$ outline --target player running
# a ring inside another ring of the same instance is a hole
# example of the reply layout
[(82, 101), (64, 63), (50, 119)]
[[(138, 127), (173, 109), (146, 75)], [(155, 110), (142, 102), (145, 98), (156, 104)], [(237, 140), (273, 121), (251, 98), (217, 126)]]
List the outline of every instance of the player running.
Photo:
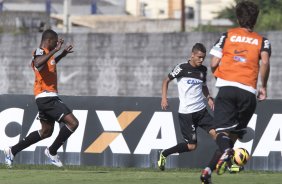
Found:
[(162, 87), (162, 97), (161, 106), (163, 110), (167, 110), (168, 106), (167, 92), (169, 83), (174, 79), (177, 79), (177, 83), (180, 103), (179, 104), (178, 117), (180, 125), (181, 132), (184, 138), (184, 142), (180, 143), (173, 147), (163, 150), (160, 154), (158, 162), (158, 166), (161, 170), (165, 170), (166, 157), (174, 153), (180, 153), (192, 151), (196, 149), (197, 143), (197, 136), (196, 132), (198, 127), (200, 127), (210, 134), (214, 133), (210, 131), (213, 124), (213, 118), (208, 112), (206, 108), (204, 96), (205, 96), (211, 109), (213, 110), (214, 104), (213, 99), (210, 95), (206, 82), (207, 68), (202, 64), (206, 56), (206, 49), (204, 45), (200, 43), (196, 43), (192, 49), (191, 57), (188, 61), (184, 63), (178, 64), (168, 76), (163, 80)]
[[(214, 75), (217, 78), (216, 85), (219, 89), (215, 102), (214, 117), (216, 134), (216, 142), (219, 147), (209, 164), (202, 172), (201, 179), (202, 184), (211, 184), (211, 171), (216, 170), (218, 174), (223, 174), (228, 166), (230, 166), (230, 159), (233, 155), (233, 147), (235, 142), (238, 138), (242, 138), (248, 123), (256, 109), (257, 98), (259, 101), (267, 99), (267, 83), (270, 70), (270, 64), (271, 46), (269, 40), (265, 38), (253, 31), (259, 12), (258, 6), (250, 1), (241, 1), (236, 6), (236, 15), (240, 27), (231, 29), (224, 33), (214, 45), (210, 52), (213, 57), (211, 61), (211, 68)], [(257, 83), (259, 72), (261, 80), (261, 86), (257, 92)]]
[(67, 45), (60, 55), (55, 58), (54, 56), (61, 48), (64, 42), (64, 39), (59, 39), (57, 33), (52, 30), (47, 30), (43, 32), (40, 47), (33, 52), (33, 57), (31, 65), (35, 74), (34, 91), (35, 98), (39, 113), (38, 117), (41, 123), (41, 129), (31, 133), (17, 144), (11, 147), (4, 148), (5, 162), (8, 168), (12, 167), (13, 160), (17, 153), (35, 143), (51, 136), (53, 132), (55, 121), (65, 124), (61, 128), (57, 137), (51, 146), (45, 149), (45, 155), (50, 158), (51, 163), (61, 168), (63, 165), (58, 156), (57, 151), (78, 127), (79, 122), (68, 107), (62, 102), (58, 96), (57, 83), (57, 73), (56, 66), (60, 60), (68, 54), (73, 52), (73, 45)]

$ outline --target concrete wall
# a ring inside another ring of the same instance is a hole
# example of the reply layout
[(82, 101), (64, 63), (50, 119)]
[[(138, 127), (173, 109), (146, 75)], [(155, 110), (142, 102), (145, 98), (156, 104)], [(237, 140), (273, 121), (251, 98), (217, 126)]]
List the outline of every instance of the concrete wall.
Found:
[(44, 26), (49, 27), (50, 27), (50, 23), (49, 16), (44, 12), (34, 12), (30, 11), (30, 12), (10, 11), (5, 11), (1, 13), (0, 20), (0, 32), (8, 33), (29, 32), (38, 32), (39, 30), (44, 28)]
[[(163, 78), (167, 75), (176, 64), (186, 61), (191, 52), (191, 48), (195, 42), (203, 42), (209, 50), (221, 33), (198, 33), (156, 33), (146, 34), (138, 33), (126, 34), (104, 34), (102, 33), (59, 35), (65, 38), (65, 42), (73, 42), (75, 46), (75, 52), (69, 55), (58, 64), (59, 88), (60, 94), (67, 95), (119, 96), (131, 96), (156, 97), (161, 96), (161, 86)], [(0, 85), (1, 83), (0, 93), (19, 94), (32, 94), (34, 76), (30, 67), (31, 53), (40, 43), (41, 33), (36, 34), (21, 34), (17, 35), (7, 34), (0, 35)], [(282, 98), (281, 85), (282, 87), (282, 75), (280, 71), (282, 67), (281, 59), (282, 55), (281, 49), (282, 37), (282, 32), (268, 32), (263, 35), (269, 38), (272, 44), (271, 71), (268, 88), (269, 98), (274, 99)], [(208, 83), (211, 93), (215, 96), (217, 91), (214, 85), (215, 81), (209, 69)], [(169, 87), (169, 97), (177, 97), (177, 89), (174, 81)], [(210, 56), (207, 56), (205, 63), (208, 67)]]

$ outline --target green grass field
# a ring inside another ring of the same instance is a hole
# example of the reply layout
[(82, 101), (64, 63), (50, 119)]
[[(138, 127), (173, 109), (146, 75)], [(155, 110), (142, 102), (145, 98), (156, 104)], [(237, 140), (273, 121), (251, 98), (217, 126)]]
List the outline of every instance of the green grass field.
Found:
[[(123, 168), (114, 168), (92, 167), (67, 166), (63, 168), (58, 168), (51, 166), (17, 165), (12, 169), (6, 169), (3, 164), (0, 167), (0, 184), (105, 184), (109, 183), (118, 184), (189, 184), (200, 184), (199, 176), (200, 174), (200, 169), (169, 169), (162, 172), (156, 169)], [(238, 174), (232, 174), (226, 173), (218, 177), (215, 173), (213, 176), (213, 183), (216, 184), (266, 184), (281, 184), (282, 172), (260, 172), (244, 171)]]

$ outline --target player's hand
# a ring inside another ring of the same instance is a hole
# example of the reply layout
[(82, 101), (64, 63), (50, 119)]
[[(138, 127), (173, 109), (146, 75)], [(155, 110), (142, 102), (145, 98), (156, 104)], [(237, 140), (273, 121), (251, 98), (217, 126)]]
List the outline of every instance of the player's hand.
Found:
[(73, 49), (73, 45), (71, 44), (67, 44), (64, 49), (62, 53), (61, 54), (63, 57), (70, 53), (71, 53), (75, 52), (71, 49)]
[(162, 98), (161, 105), (162, 110), (167, 110), (168, 106), (168, 102), (167, 98)]
[(258, 90), (258, 94), (257, 97), (259, 101), (262, 101), (266, 99), (267, 97), (267, 91), (265, 87), (263, 87)]
[(57, 46), (55, 48), (56, 51), (59, 51), (60, 50), (62, 45), (64, 42), (65, 41), (61, 38), (60, 37), (57, 43)]
[(208, 101), (208, 104), (211, 110), (214, 111), (214, 101), (212, 97), (209, 97), (207, 101)]

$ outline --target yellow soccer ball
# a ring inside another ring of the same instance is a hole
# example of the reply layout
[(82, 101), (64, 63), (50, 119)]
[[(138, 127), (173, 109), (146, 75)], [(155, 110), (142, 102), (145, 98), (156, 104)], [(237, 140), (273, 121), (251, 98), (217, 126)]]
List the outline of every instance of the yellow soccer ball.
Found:
[(246, 149), (242, 148), (235, 148), (234, 151), (234, 156), (232, 158), (232, 162), (237, 165), (240, 166), (242, 166), (246, 164), (250, 157), (249, 153)]

